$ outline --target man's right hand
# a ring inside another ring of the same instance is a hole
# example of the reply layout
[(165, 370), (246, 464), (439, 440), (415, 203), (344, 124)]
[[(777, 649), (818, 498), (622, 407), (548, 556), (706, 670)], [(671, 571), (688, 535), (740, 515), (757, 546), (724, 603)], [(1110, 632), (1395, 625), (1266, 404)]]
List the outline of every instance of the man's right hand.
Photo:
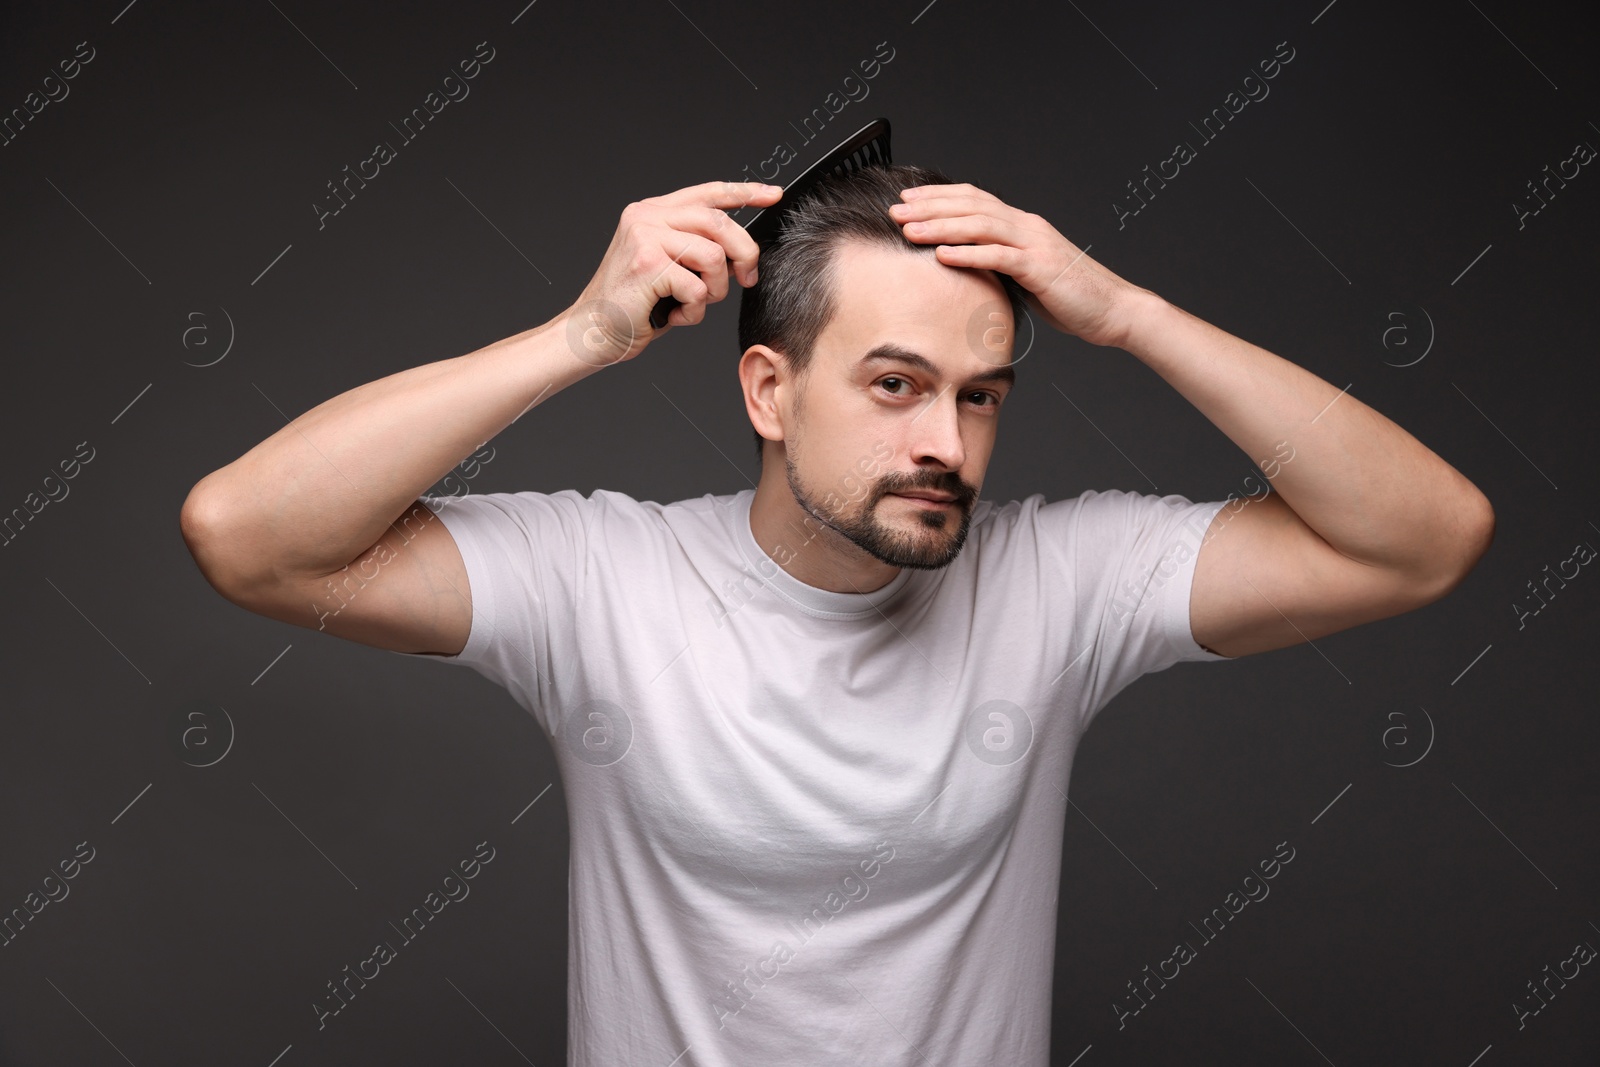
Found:
[[(745, 206), (768, 207), (781, 197), (781, 187), (759, 183), (711, 182), (632, 203), (622, 212), (618, 227), (594, 277), (565, 316), (574, 353), (589, 364), (604, 365), (631, 359), (673, 325), (694, 325), (703, 319), (707, 304), (722, 300), (728, 293), (729, 269), (744, 287), (756, 284), (758, 245), (727, 213)], [(648, 318), (657, 301), (669, 295), (680, 301), (660, 330), (652, 328)]]

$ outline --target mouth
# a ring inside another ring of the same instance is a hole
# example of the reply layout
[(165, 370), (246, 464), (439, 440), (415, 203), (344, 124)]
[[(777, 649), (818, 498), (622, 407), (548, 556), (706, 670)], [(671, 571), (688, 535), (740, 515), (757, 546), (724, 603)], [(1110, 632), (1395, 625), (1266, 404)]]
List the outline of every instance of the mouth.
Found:
[(942, 508), (952, 506), (955, 502), (955, 498), (931, 494), (927, 495), (911, 494), (902, 494), (896, 493), (891, 495), (904, 499), (915, 505), (930, 509)]

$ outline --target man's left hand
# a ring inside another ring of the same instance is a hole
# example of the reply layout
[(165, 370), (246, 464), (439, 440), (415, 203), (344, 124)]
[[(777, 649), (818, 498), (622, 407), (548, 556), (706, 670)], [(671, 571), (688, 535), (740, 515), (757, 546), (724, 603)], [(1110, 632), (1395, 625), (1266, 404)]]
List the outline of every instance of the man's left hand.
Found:
[(1030, 304), (1050, 325), (1097, 345), (1124, 346), (1137, 298), (1149, 292), (1124, 280), (1092, 259), (1041, 217), (1016, 209), (989, 193), (968, 184), (916, 186), (902, 191), (902, 203), (891, 206), (890, 214), (910, 242), (935, 245), (939, 261), (949, 266), (988, 269), (1009, 275), (1031, 294)]

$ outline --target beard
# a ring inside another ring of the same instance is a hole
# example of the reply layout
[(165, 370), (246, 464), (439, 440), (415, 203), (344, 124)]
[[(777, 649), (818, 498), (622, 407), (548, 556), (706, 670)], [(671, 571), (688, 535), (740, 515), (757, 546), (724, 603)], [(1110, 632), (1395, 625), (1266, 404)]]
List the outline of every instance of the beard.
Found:
[[(799, 480), (797, 467), (789, 448), (785, 450), (786, 479), (796, 502), (810, 516), (883, 563), (897, 567), (933, 570), (945, 567), (954, 560), (965, 543), (977, 491), (964, 484), (955, 472), (925, 472), (913, 476), (892, 472), (877, 481), (860, 501), (831, 511), (811, 497)], [(892, 494), (921, 490), (946, 493), (956, 498), (945, 507), (925, 509), (917, 505), (904, 505), (891, 501), (886, 507), (902, 509), (906, 514), (887, 521), (879, 518), (879, 504)]]

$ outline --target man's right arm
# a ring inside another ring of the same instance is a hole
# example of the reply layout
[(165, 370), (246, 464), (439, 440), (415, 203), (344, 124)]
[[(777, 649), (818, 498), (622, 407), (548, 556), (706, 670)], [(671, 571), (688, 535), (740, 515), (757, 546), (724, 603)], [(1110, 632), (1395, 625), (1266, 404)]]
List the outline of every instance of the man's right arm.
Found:
[[(775, 202), (777, 187), (719, 181), (629, 205), (595, 276), (573, 307), (545, 324), (462, 356), (414, 367), (352, 389), (317, 406), (194, 486), (182, 508), (179, 526), (203, 575), (223, 597), (258, 614), (393, 651), (456, 654), (465, 646), (473, 617), (465, 566), (453, 539), (418, 498), (459, 462), (537, 404), (602, 367), (633, 358), (659, 333), (647, 321), (655, 302), (668, 294), (680, 300), (666, 327), (701, 322), (707, 306), (728, 294), (729, 263), (747, 285), (755, 270), (756, 246), (723, 210)], [(350, 572), (364, 576), (359, 598), (338, 595)]]
[[(458, 653), (465, 644), (471, 621), (471, 599), (462, 558), (449, 534), (418, 498), (465, 457), (521, 415), (526, 409), (600, 368), (578, 359), (568, 348), (564, 318), (560, 318), (466, 355), (408, 369), (348, 391), (318, 405), (193, 487), (180, 514), (182, 534), (207, 581), (231, 602), (268, 617), (396, 651)], [(374, 579), (358, 582), (360, 597), (340, 581), (348, 571)]]

